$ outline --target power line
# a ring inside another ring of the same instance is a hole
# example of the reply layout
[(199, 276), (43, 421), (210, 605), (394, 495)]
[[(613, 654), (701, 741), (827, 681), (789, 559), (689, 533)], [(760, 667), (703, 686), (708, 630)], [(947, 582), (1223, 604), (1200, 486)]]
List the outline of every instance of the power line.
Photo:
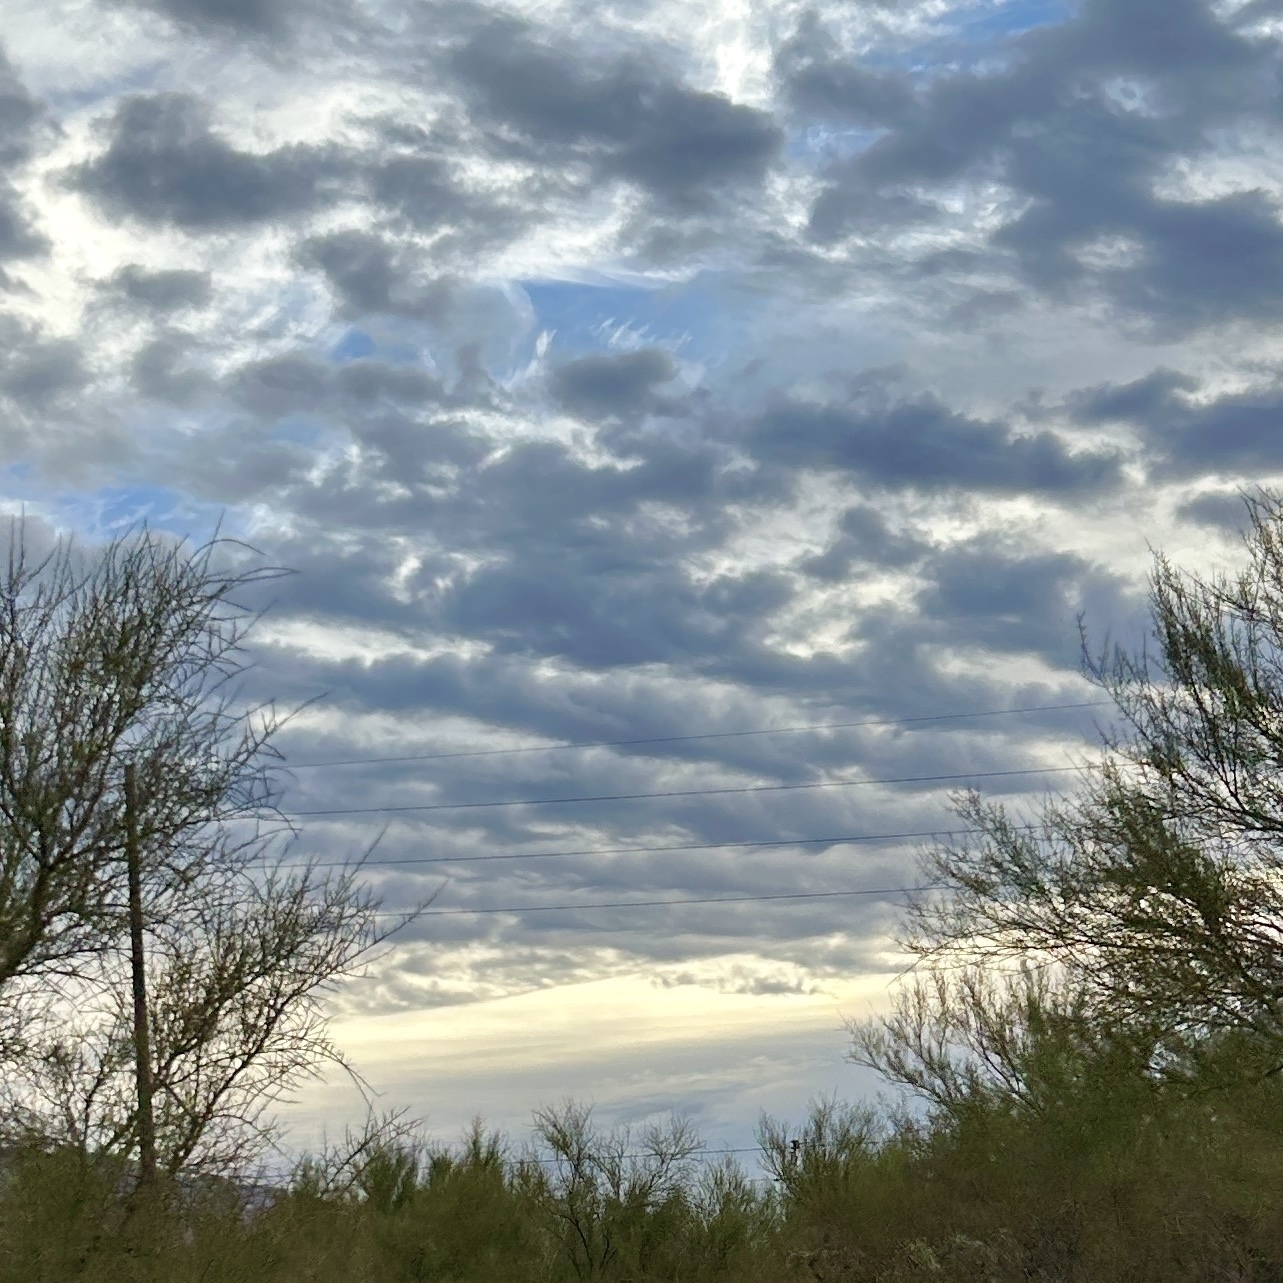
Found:
[(608, 795), (589, 795), (568, 797), (345, 808), (332, 808), (290, 812), (286, 818), (300, 818), (368, 814), (422, 813), (448, 810), (477, 809), (597, 802), (607, 802), (822, 789), (829, 788), (918, 783), (939, 783), (971, 779), (990, 779), (1078, 771), (1078, 766), (1063, 766), (920, 776), (745, 786)]
[(610, 741), (595, 741), (466, 751), (370, 757), (286, 763), (290, 770), (452, 759), (545, 752), (660, 744), (852, 728), (892, 726), (1042, 712), (1074, 710), (1106, 706), (1110, 701), (1092, 701), (943, 714), (746, 730), (639, 738)]
[(645, 908), (680, 905), (732, 904), (758, 902), (814, 900), (847, 897), (887, 895), (941, 889), (936, 884), (921, 886), (908, 886), (802, 893), (783, 893), (722, 897), (690, 897), (650, 900), (604, 901), (569, 904), (467, 908), (427, 909), (405, 913), (381, 912), (378, 917), (421, 917), (539, 913), (594, 909), (616, 909)]
[[(302, 861), (282, 863), (282, 867), (334, 868), (394, 867), (405, 865), (444, 864), (545, 859), (584, 856), (784, 847), (812, 845), (831, 845), (926, 838), (952, 838), (975, 835), (983, 831), (977, 828), (910, 831), (878, 834), (848, 834), (823, 837), (647, 846), (572, 849), (535, 852), (496, 853), (475, 855), (398, 858), (382, 860)], [(1043, 827), (1039, 825), (1023, 825), (1018, 828)]]
[[(735, 1155), (749, 1153), (765, 1153), (763, 1147), (759, 1146), (745, 1147), (715, 1148), (700, 1147), (686, 1152), (687, 1157), (702, 1156)], [(541, 1156), (519, 1155), (513, 1160), (517, 1165), (524, 1161), (531, 1162), (541, 1165), (555, 1165), (559, 1163), (566, 1163), (571, 1160), (563, 1156)], [(610, 1156), (624, 1161), (651, 1158), (652, 1154), (639, 1152)]]

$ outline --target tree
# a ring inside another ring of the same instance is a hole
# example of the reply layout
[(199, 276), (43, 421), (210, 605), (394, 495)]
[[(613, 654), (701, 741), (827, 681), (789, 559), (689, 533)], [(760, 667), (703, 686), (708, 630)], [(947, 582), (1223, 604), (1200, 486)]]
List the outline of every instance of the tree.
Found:
[(564, 1258), (570, 1260), (576, 1279), (602, 1278), (623, 1260), (631, 1276), (646, 1274), (647, 1255), (664, 1236), (656, 1231), (657, 1218), (664, 1210), (684, 1212), (683, 1189), (689, 1184), (693, 1160), (703, 1143), (689, 1122), (675, 1115), (666, 1126), (650, 1124), (635, 1135), (626, 1127), (604, 1130), (594, 1122), (591, 1109), (567, 1100), (561, 1107), (536, 1110), (534, 1117), (535, 1137), (546, 1158), (540, 1179), (550, 1217), (549, 1228)]
[[(1283, 1070), (1283, 498), (1264, 494), (1247, 499), (1246, 565), (1237, 573), (1202, 576), (1182, 572), (1158, 554), (1149, 585), (1155, 651), (1114, 648), (1095, 656), (1084, 646), (1086, 672), (1114, 699), (1123, 729), (1106, 738), (1106, 759), (1067, 800), (1048, 802), (1029, 820), (970, 793), (955, 801), (973, 837), (928, 852), (924, 881), (933, 887), (912, 899), (905, 945), (918, 960), (919, 976), (943, 977), (965, 967), (1045, 969), (1080, 1014), (1080, 1026), (1129, 1032), (1150, 1045), (1150, 1069), (1165, 1078), (1211, 1073), (1219, 1082)], [(911, 988), (893, 1019), (856, 1029), (855, 1058), (885, 1067), (923, 1033), (965, 1045), (986, 1005), (983, 993), (961, 991), (936, 979)]]
[(262, 567), (216, 570), (214, 556), (229, 550), (217, 540), (192, 553), (150, 534), (118, 538), (96, 554), (82, 554), (65, 541), (37, 560), (28, 553), (25, 524), (14, 523), (0, 601), (0, 995), (19, 981), (76, 976), (78, 965), (115, 942), (123, 920), (121, 888), (125, 841), (124, 766), (134, 763), (144, 799), (140, 837), (153, 893), (173, 891), (211, 861), (210, 833), (217, 833), (220, 859), (237, 857), (227, 843), (225, 822), (270, 808), (269, 741), (278, 724), (271, 707), (235, 710), (228, 687), (243, 667), (242, 642), (252, 615), (234, 595), (278, 572)]
[[(321, 1001), (328, 988), (361, 970), (384, 940), (414, 913), (380, 926), (379, 902), (357, 884), (360, 862), (335, 875), (284, 863), (275, 842), (290, 832), (275, 807), (272, 736), (282, 722), (271, 705), (244, 706), (233, 683), (246, 669), (244, 640), (256, 617), (239, 595), (280, 572), (260, 565), (243, 546), (217, 539), (195, 550), (145, 531), (119, 538), (97, 553), (81, 554), (64, 541), (39, 561), (28, 558), (21, 531), (16, 531), (0, 602), (0, 1003), (10, 1033), (2, 1102), (8, 1131), (103, 1154), (127, 1154), (137, 1147), (148, 1112), (136, 1089), (144, 1068), (149, 1071), (158, 1161), (165, 1173), (242, 1165), (275, 1135), (268, 1109), (327, 1061), (345, 1064), (327, 1033)], [(145, 983), (149, 1065), (136, 1064), (134, 1003), (128, 959), (125, 847), (131, 823), (137, 835), (145, 906)], [(132, 817), (128, 812), (125, 781), (128, 768), (138, 783)]]

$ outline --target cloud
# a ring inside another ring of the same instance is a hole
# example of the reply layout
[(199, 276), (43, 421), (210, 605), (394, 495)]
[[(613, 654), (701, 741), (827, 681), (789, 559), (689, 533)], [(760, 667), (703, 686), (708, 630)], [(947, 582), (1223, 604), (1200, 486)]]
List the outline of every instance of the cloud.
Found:
[(917, 107), (914, 87), (902, 76), (861, 66), (848, 54), (843, 57), (833, 36), (813, 9), (804, 13), (795, 31), (776, 51), (774, 66), (788, 103), (799, 120), (848, 123), (873, 128), (905, 123)]
[(187, 308), (204, 307), (211, 299), (211, 277), (209, 272), (189, 269), (149, 270), (138, 264), (130, 264), (116, 271), (110, 282), (112, 288), (131, 303), (159, 313), (166, 313)]
[(107, 127), (107, 147), (98, 157), (75, 168), (69, 177), (76, 187), (111, 211), (125, 213), (148, 223), (171, 224), (191, 231), (210, 231), (271, 221), (311, 209), (340, 184), (349, 171), (334, 149), (292, 144), (260, 155), (238, 150), (212, 131), (209, 105), (186, 93), (134, 94), (121, 100)]
[(1193, 523), (1227, 533), (1238, 534), (1246, 530), (1248, 523), (1248, 511), (1241, 493), (1210, 492), (1196, 496), (1182, 503), (1178, 509), (1178, 515)]
[[(12, 188), (0, 180), (0, 260), (18, 259), (36, 255), (47, 249), (48, 243), (46, 238), (34, 230), (22, 206), (22, 202)], [(5, 283), (0, 277), (0, 286)]]
[[(15, 171), (33, 156), (41, 133), (45, 132), (47, 124), (42, 106), (23, 83), (0, 45), (0, 262), (37, 255), (47, 248), (48, 240), (32, 224), (30, 214), (18, 192), (9, 180), (5, 171)], [(4, 284), (4, 277), (0, 273), (0, 287)]]
[(385, 208), (394, 212), (412, 231), (448, 235), (434, 244), (434, 254), (439, 257), (448, 250), (458, 255), (518, 236), (530, 220), (539, 220), (538, 204), (528, 199), (515, 204), (468, 188), (456, 174), (447, 156), (462, 145), (459, 139), (430, 137), (422, 142), (420, 150), (390, 155), (373, 166), (370, 179), (373, 198)]
[(1210, 197), (1165, 194), (1160, 183), (1174, 167), (1216, 155), (1216, 134), (1252, 118), (1268, 120), (1276, 113), (1278, 50), (1273, 41), (1247, 38), (1200, 0), (1091, 0), (1065, 23), (1040, 27), (1017, 38), (1003, 62), (921, 78), (870, 70), (828, 52), (837, 46), (812, 14), (783, 48), (776, 65), (794, 109), (832, 122), (854, 122), (880, 131), (854, 156), (829, 162), (824, 189), (813, 202), (809, 228), (819, 243), (940, 218), (938, 200), (962, 184), (997, 184), (1006, 191), (1005, 217), (987, 236), (990, 272), (1014, 269), (1024, 283), (1049, 293), (1101, 291), (1166, 335), (1235, 317), (1277, 318), (1283, 238), (1275, 201), (1263, 191), (1243, 190)]
[(875, 508), (866, 504), (856, 504), (842, 513), (838, 523), (839, 535), (822, 553), (804, 558), (800, 568), (817, 579), (833, 583), (848, 582), (858, 574), (908, 567), (921, 559), (928, 550), (928, 544), (910, 534), (893, 531), (884, 516)]
[(140, 396), (177, 407), (189, 406), (214, 391), (216, 381), (208, 372), (192, 360), (194, 345), (190, 335), (165, 331), (149, 340), (135, 352), (129, 366), (130, 381)]
[(38, 128), (43, 122), (44, 113), (40, 104), (23, 82), (4, 50), (0, 47), (0, 164), (11, 165), (24, 161), (31, 155)]
[(89, 378), (76, 344), (70, 340), (51, 336), (32, 326), (23, 325), (14, 319), (0, 316), (0, 394), (19, 415), (24, 418), (53, 410), (83, 389)]
[(148, 6), (180, 23), (208, 29), (233, 31), (239, 33), (264, 34), (278, 31), (294, 6), (284, 0), (147, 0)]
[(448, 283), (424, 277), (416, 269), (411, 256), (393, 240), (377, 233), (353, 229), (310, 238), (298, 246), (297, 257), (302, 265), (320, 267), (344, 314), (356, 317), (372, 314), (419, 316), (438, 316), (448, 305), (451, 292)]
[(510, 19), (485, 24), (456, 50), (450, 62), (475, 116), (494, 131), (493, 145), (525, 159), (584, 165), (600, 179), (622, 179), (677, 210), (701, 208), (716, 191), (760, 183), (783, 143), (783, 132), (765, 113), (716, 93), (689, 88), (645, 55), (622, 55), (605, 63), (595, 62), (573, 47), (540, 39), (528, 25)]
[(1127, 631), (1140, 602), (1129, 600), (1126, 581), (1077, 555), (1016, 549), (986, 536), (940, 549), (927, 559), (920, 572), (929, 584), (918, 596), (919, 628), (929, 629), (936, 640), (953, 648), (974, 646), (989, 654), (1029, 654), (1041, 656), (1052, 666), (1069, 669), (1075, 665), (1080, 655), (1077, 621), (1085, 612), (1096, 629), (1106, 620), (1116, 636)]
[(250, 0), (106, 0), (115, 7), (140, 9), (160, 15), (186, 36), (195, 35), (226, 43), (233, 41), (267, 50), (280, 49), (306, 29), (312, 33), (357, 28), (367, 40), (378, 31), (377, 24), (362, 20), (362, 15), (344, 0)]
[(672, 358), (663, 350), (651, 348), (618, 355), (589, 356), (565, 363), (552, 371), (548, 384), (554, 399), (571, 412), (587, 419), (609, 418), (631, 420), (650, 414), (673, 413), (679, 409), (679, 401), (657, 390), (675, 378), (676, 368)]
[[(441, 906), (513, 911), (426, 920), (362, 1001), (368, 1010), (434, 1006), (456, 1013), (529, 987), (637, 979), (658, 1003), (692, 988), (653, 989), (650, 977), (693, 978), (782, 1008), (856, 970), (886, 970), (881, 950), (899, 912), (895, 896), (592, 910), (590, 903), (904, 886), (918, 841), (880, 836), (949, 828), (946, 775), (1017, 803), (1068, 777), (982, 774), (1054, 766), (1092, 749), (1097, 710), (1002, 711), (1084, 699), (1075, 615), (1115, 633), (1137, 629), (1147, 539), (1211, 556), (1229, 519), (1225, 491), (1279, 473), (1279, 44), (1256, 5), (1232, 13), (1190, 0), (1091, 0), (1063, 13), (1040, 6), (798, 6), (582, 5), (362, 5), (153, 0), (148, 15), (91, 5), (72, 22), (19, 0), (14, 68), (0, 69), (0, 248), (11, 291), (0, 300), (0, 501), (91, 539), (135, 516), (198, 534), (216, 520), (299, 574), (274, 585), (244, 695), (311, 704), (282, 740), (291, 761), (424, 757), (295, 772), (289, 808), (466, 807), (396, 813), (368, 877), (399, 906), (446, 882)], [(299, 850), (340, 861), (365, 847), (383, 815), (309, 816)]]
[(1253, 480), (1283, 471), (1283, 391), (1276, 380), (1241, 391), (1207, 397), (1199, 379), (1162, 367), (1140, 379), (1121, 385), (1108, 384), (1084, 390), (1069, 401), (1078, 420), (1084, 424), (1128, 423), (1138, 432), (1153, 472), (1161, 477), (1243, 477)]
[(1070, 450), (1059, 436), (1048, 430), (1020, 433), (1001, 423), (973, 418), (954, 410), (929, 393), (897, 397), (874, 384), (850, 398), (830, 401), (806, 401), (782, 395), (745, 429), (744, 444), (758, 460), (779, 468), (842, 471), (883, 487), (934, 490), (961, 487), (978, 491), (1062, 494), (1103, 493), (1121, 484), (1121, 456), (1110, 450)]

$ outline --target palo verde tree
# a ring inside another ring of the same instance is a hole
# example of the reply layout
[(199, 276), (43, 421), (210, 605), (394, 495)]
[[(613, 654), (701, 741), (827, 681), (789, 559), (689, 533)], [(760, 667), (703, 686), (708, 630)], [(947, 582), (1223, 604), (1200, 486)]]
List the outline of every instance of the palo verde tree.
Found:
[(1153, 649), (1084, 651), (1086, 672), (1113, 698), (1120, 728), (1107, 738), (1104, 765), (1086, 773), (1079, 791), (1023, 817), (968, 793), (957, 806), (973, 837), (928, 852), (923, 881), (936, 887), (912, 900), (905, 944), (919, 962), (891, 1018), (855, 1026), (854, 1057), (941, 1101), (973, 1092), (981, 1084), (1002, 1085), (1018, 1098), (1046, 1066), (1048, 1045), (1128, 1059), (1155, 1080), (1241, 1081), (1283, 1071), (1283, 498), (1263, 494), (1248, 498), (1244, 564), (1236, 572), (1205, 576), (1183, 572), (1159, 554), (1150, 579)]
[[(277, 844), (288, 832), (277, 810), (272, 736), (282, 723), (271, 705), (243, 706), (234, 680), (246, 670), (245, 638), (256, 616), (244, 600), (248, 590), (280, 572), (261, 565), (245, 547), (218, 538), (197, 549), (144, 530), (82, 552), (64, 540), (36, 558), (16, 526), (0, 593), (0, 1010), (4, 1017), (2, 1119), (9, 1133), (124, 1156), (143, 1145), (143, 1161), (169, 1172), (240, 1165), (272, 1134), (269, 1106), (338, 1053), (327, 1034), (320, 1000), (328, 987), (360, 970), (399, 922), (379, 926), (378, 902), (355, 882), (360, 865), (322, 876), (313, 864), (285, 865)], [(131, 957), (127, 865), (131, 849), (141, 885), (141, 950)]]

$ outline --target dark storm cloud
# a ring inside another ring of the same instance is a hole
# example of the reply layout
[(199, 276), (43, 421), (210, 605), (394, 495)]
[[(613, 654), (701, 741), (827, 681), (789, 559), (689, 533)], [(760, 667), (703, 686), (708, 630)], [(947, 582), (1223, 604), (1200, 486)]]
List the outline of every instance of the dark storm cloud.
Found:
[(1099, 494), (1121, 484), (1121, 458), (1115, 451), (1070, 451), (1060, 437), (1047, 430), (1022, 434), (1001, 423), (977, 419), (955, 411), (931, 394), (896, 397), (875, 386), (849, 400), (814, 404), (782, 396), (748, 427), (743, 445), (761, 462), (783, 468), (849, 472), (882, 487), (928, 490), (959, 489), (998, 492), (1027, 492), (1069, 495)]
[(70, 176), (75, 186), (113, 212), (123, 212), (148, 223), (169, 223), (196, 232), (265, 222), (305, 212), (336, 191), (350, 167), (332, 150), (290, 145), (262, 155), (239, 151), (211, 130), (208, 105), (189, 95), (176, 93), (127, 96), (117, 107), (109, 124), (107, 149), (97, 158), (77, 167)]
[(1162, 477), (1214, 476), (1255, 478), (1283, 470), (1283, 389), (1277, 380), (1265, 387), (1209, 397), (1197, 395), (1201, 389), (1198, 380), (1164, 368), (1133, 382), (1084, 390), (1069, 399), (1069, 409), (1081, 423), (1094, 425), (1116, 423), (1129, 425), (1139, 435), (1152, 469)]
[[(877, 372), (850, 382), (850, 396), (823, 410), (783, 402), (739, 438), (641, 429), (641, 419), (672, 410), (664, 391), (676, 369), (666, 352), (654, 350), (583, 358), (553, 368), (548, 389), (563, 406), (600, 425), (592, 463), (557, 441), (496, 439), (457, 420), (469, 404), (464, 384), (449, 389), (418, 368), (362, 360), (337, 366), (295, 355), (248, 363), (223, 383), (238, 405), (269, 423), (290, 415), (343, 428), (360, 448), (358, 457), (288, 482), (275, 501), (316, 532), (343, 529), (386, 550), (392, 537), (414, 539), (420, 558), (391, 591), (398, 556), (380, 550), (377, 574), (328, 540), (280, 548), (281, 560), (317, 565), (296, 605), (308, 618), (381, 627), (401, 635), (463, 637), (498, 656), (555, 661), (573, 671), (616, 675), (649, 665), (790, 697), (862, 699), (904, 687), (829, 654), (803, 658), (781, 652), (769, 635), (809, 582), (839, 582), (920, 565), (933, 551), (922, 538), (896, 529), (869, 503), (849, 507), (828, 550), (794, 567), (707, 575), (692, 568), (789, 497), (799, 469), (840, 470), (890, 489), (968, 489), (1078, 497), (1120, 482), (1120, 459), (1110, 451), (1072, 453), (1051, 433), (1028, 436), (951, 411), (937, 398), (896, 394)], [(362, 680), (363, 699), (382, 699)], [(1032, 569), (1029, 584), (1048, 570)]]
[(476, 117), (494, 130), (496, 144), (536, 161), (550, 158), (587, 164), (599, 179), (621, 178), (676, 208), (697, 208), (719, 189), (760, 182), (782, 146), (783, 133), (768, 115), (718, 94), (692, 89), (642, 57), (594, 58), (585, 49), (541, 40), (528, 25), (512, 20), (493, 21), (471, 36), (455, 53), (450, 64)]
[[(936, 217), (930, 192), (969, 179), (1005, 182), (1023, 210), (990, 236), (995, 268), (1007, 258), (1027, 283), (1056, 294), (1087, 285), (1102, 290), (1168, 335), (1233, 317), (1277, 319), (1283, 294), (1283, 233), (1275, 203), (1258, 191), (1184, 201), (1157, 194), (1155, 187), (1173, 163), (1213, 147), (1212, 131), (1277, 117), (1279, 50), (1274, 40), (1247, 38), (1200, 0), (1088, 0), (1070, 20), (1017, 38), (1005, 67), (947, 73), (922, 84), (915, 97), (907, 73), (898, 81), (832, 59), (811, 18), (777, 61), (789, 100), (822, 120), (878, 126), (884, 132), (855, 157), (834, 162), (811, 214), (811, 232), (820, 241), (834, 241), (852, 232)], [(1118, 247), (1115, 261), (1094, 262), (1080, 252), (1111, 242)]]
[[(851, 702), (903, 712), (909, 689), (923, 708), (983, 706), (997, 698), (992, 687), (934, 674), (934, 661), (920, 646), (939, 629), (910, 611), (890, 644), (872, 644), (858, 661), (821, 654), (806, 659), (783, 654), (767, 638), (781, 612), (793, 608), (802, 580), (780, 569), (694, 576), (691, 567), (782, 496), (705, 444), (695, 448), (672, 441), (626, 468), (585, 464), (553, 442), (525, 442), (494, 458), (475, 438), (441, 435), (440, 424), (404, 424), (390, 431), (392, 444), (454, 442), (450, 466), (430, 489), (418, 490), (414, 465), (343, 464), (332, 477), (309, 479), (280, 494), (310, 533), (272, 550), (275, 558), (305, 571), (291, 586), (291, 608), (312, 619), (379, 627), (408, 638), (452, 637), (485, 644), (484, 657), (391, 661), (313, 670), (345, 707), (460, 713), (557, 737), (583, 738), (610, 732), (601, 719), (614, 706), (620, 726), (669, 729), (719, 715), (691, 708), (686, 692), (668, 707), (633, 692), (633, 674), (645, 671), (728, 683), (748, 701), (739, 716), (752, 725), (753, 702), (767, 695), (839, 705)], [(856, 573), (909, 567), (935, 553), (923, 540), (895, 531), (868, 505), (857, 505), (842, 517), (839, 553)], [(390, 590), (398, 561), (387, 536), (432, 532), (418, 564)], [(789, 760), (722, 744), (712, 758), (791, 773)], [(370, 484), (383, 475), (415, 493), (387, 501)], [(552, 682), (536, 666), (554, 660), (563, 676)], [(362, 426), (360, 439), (378, 453), (375, 433)], [(839, 568), (808, 568), (838, 582)], [(323, 532), (347, 530), (342, 548)], [(574, 695), (581, 678), (592, 683), (591, 694)], [(1074, 646), (1072, 618), (1062, 643)], [(1041, 566), (1020, 582), (1031, 583), (1047, 569)], [(675, 519), (651, 515), (657, 503)]]
[(130, 302), (163, 314), (186, 308), (204, 307), (212, 297), (210, 272), (189, 269), (149, 270), (138, 264), (131, 264), (117, 271), (110, 283), (114, 290)]
[(549, 379), (550, 390), (555, 400), (572, 413), (590, 420), (604, 418), (631, 420), (651, 414), (671, 413), (680, 407), (678, 401), (658, 390), (675, 378), (676, 368), (671, 356), (660, 349), (651, 348), (618, 355), (595, 355), (568, 362), (553, 370)]

